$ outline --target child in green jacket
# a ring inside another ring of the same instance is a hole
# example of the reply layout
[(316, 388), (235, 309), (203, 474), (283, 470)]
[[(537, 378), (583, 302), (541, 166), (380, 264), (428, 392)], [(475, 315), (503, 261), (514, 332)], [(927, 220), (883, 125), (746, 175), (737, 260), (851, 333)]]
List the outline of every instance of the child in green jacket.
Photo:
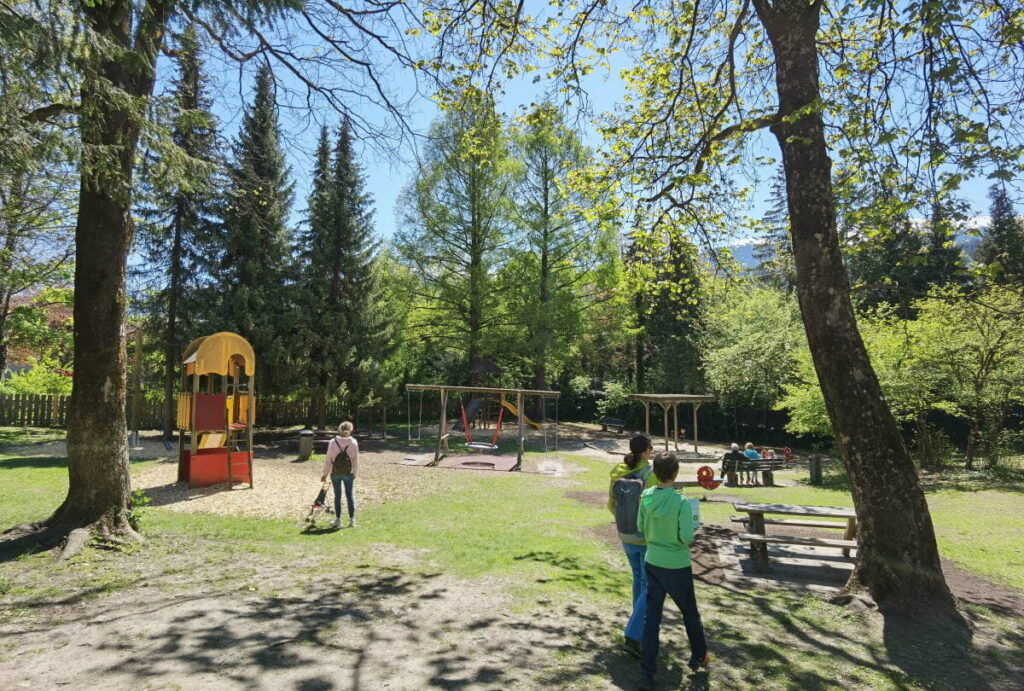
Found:
[(673, 487), (679, 468), (678, 459), (671, 452), (661, 452), (654, 458), (653, 471), (658, 480), (657, 487), (646, 489), (642, 494), (637, 524), (647, 543), (645, 562), (647, 581), (647, 603), (641, 654), (641, 669), (644, 686), (651, 687), (655, 675), (661, 622), (665, 597), (667, 593), (680, 609), (691, 650), (688, 666), (695, 671), (708, 665), (709, 659), (705, 635), (696, 601), (689, 548), (694, 538), (693, 516), (688, 503)]

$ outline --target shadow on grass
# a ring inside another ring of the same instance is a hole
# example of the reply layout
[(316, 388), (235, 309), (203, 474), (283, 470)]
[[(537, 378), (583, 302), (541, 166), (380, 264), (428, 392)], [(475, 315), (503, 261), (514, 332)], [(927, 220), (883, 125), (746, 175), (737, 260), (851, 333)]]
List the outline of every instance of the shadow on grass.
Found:
[(1024, 649), (1024, 635), (1017, 631), (1007, 634), (1004, 643), (1009, 650), (1016, 650), (1016, 667), (1010, 657), (999, 653), (990, 643), (981, 646), (973, 640), (972, 628), (962, 618), (927, 612), (897, 610), (884, 613), (884, 641), (888, 659), (913, 679), (926, 687), (966, 689), (1024, 688), (1024, 672), (1021, 668), (1021, 653)]
[(566, 583), (574, 587), (608, 594), (621, 595), (623, 591), (622, 573), (611, 569), (605, 566), (592, 563), (582, 564), (574, 558), (548, 551), (535, 551), (515, 556), (514, 561), (530, 561), (546, 564), (552, 568), (553, 572), (551, 576), (543, 576), (536, 579), (537, 583), (559, 582)]

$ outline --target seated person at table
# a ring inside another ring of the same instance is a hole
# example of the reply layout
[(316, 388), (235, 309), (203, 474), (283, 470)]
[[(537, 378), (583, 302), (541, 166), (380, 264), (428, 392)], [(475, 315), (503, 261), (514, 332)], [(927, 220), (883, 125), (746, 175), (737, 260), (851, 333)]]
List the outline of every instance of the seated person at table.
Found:
[[(756, 450), (751, 442), (746, 442), (743, 454), (749, 460), (763, 460), (761, 455)], [(758, 484), (756, 480), (756, 471), (752, 470), (744, 472), (748, 484), (754, 485)]]
[(723, 476), (730, 472), (737, 472), (739, 463), (746, 460), (746, 456), (741, 452), (738, 444), (734, 442), (731, 446), (731, 450), (724, 455), (722, 461), (722, 469), (721, 473)]

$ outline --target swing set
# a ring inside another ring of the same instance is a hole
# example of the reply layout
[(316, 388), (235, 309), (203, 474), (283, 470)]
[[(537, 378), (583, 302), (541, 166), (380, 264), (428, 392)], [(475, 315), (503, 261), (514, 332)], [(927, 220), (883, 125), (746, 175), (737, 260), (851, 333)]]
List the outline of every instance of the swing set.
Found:
[[(530, 420), (523, 411), (525, 397), (540, 396), (544, 420), (547, 413), (547, 398), (555, 399), (554, 447), (557, 452), (558, 436), (558, 411), (557, 402), (560, 395), (558, 391), (436, 385), (407, 384), (407, 409), (408, 439), (411, 445), (417, 445), (422, 441), (423, 391), (439, 391), (440, 398), (439, 432), (431, 466), (437, 466), (517, 471), (521, 468), (525, 444), (525, 425), (543, 432), (545, 453), (549, 451), (548, 425)], [(498, 452), (506, 411), (517, 417), (517, 451), (514, 457), (497, 453), (449, 456), (452, 430), (447, 412), (451, 392), (459, 395), (459, 411), (454, 430), (464, 434), (466, 447), (478, 451)], [(472, 424), (482, 422), (484, 428), (490, 425), (489, 404), (497, 406), (494, 430), (489, 441), (473, 438)], [(420, 391), (418, 423), (413, 437), (411, 401), (413, 391)], [(475, 394), (467, 404), (464, 394)], [(515, 403), (506, 400), (505, 396), (515, 397)]]

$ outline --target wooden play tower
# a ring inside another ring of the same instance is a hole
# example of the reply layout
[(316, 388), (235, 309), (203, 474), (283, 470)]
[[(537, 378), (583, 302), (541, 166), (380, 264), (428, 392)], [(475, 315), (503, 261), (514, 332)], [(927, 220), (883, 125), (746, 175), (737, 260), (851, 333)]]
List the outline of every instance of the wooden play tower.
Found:
[(183, 353), (181, 387), (178, 400), (177, 421), (179, 444), (179, 462), (178, 481), (188, 482), (190, 487), (199, 487), (222, 483), (247, 483), (252, 489), (253, 427), (255, 416), (254, 379), (255, 361), (253, 349), (245, 339), (234, 333), (220, 332), (192, 341)]

